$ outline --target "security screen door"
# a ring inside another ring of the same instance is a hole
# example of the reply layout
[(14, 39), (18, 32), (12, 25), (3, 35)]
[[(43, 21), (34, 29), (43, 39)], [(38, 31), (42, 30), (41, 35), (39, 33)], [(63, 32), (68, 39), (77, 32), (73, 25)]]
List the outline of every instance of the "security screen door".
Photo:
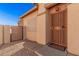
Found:
[(67, 15), (66, 17), (67, 13), (66, 15), (67, 11), (66, 9), (57, 13), (52, 14), (52, 43), (56, 44), (60, 46), (66, 47), (67, 35), (67, 23), (66, 25), (67, 19)]

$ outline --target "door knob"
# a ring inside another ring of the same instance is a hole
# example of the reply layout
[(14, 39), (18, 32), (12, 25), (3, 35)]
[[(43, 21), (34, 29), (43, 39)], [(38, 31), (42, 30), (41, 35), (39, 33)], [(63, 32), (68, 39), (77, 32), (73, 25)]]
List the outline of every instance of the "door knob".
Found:
[(62, 28), (65, 28), (65, 26), (62, 26)]
[(61, 30), (62, 28), (58, 26), (57, 26), (53, 29), (57, 30)]

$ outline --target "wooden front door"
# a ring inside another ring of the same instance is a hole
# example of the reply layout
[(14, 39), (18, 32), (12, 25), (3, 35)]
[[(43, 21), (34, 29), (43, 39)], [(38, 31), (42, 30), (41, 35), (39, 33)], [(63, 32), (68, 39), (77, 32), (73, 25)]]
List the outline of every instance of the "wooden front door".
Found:
[(60, 11), (62, 12), (55, 13), (51, 15), (52, 24), (51, 29), (52, 27), (52, 43), (53, 43), (60, 46), (65, 47), (66, 47), (67, 35), (67, 26), (66, 21), (67, 23), (67, 17), (66, 16), (67, 10), (66, 9), (64, 10)]

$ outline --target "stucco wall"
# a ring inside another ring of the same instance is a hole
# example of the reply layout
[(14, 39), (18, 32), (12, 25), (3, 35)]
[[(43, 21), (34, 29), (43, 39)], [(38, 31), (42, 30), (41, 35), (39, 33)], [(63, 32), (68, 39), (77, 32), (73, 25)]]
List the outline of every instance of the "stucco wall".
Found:
[(4, 26), (4, 43), (10, 43), (10, 28), (12, 27), (8, 26)]
[(39, 3), (38, 6), (39, 6), (38, 9), (38, 14), (40, 14), (46, 11), (45, 6), (45, 4), (43, 3)]
[(46, 16), (46, 42), (47, 44), (51, 43), (52, 39), (52, 30), (50, 29), (51, 27), (52, 21), (51, 20), (51, 16), (48, 10), (48, 14)]
[(73, 54), (79, 55), (79, 4), (72, 4), (68, 5), (68, 14), (67, 12), (68, 16), (68, 21), (67, 19), (68, 23), (68, 38), (67, 42), (68, 48), (68, 52), (69, 52)]
[(3, 43), (3, 26), (0, 26), (0, 45), (4, 44)]
[(37, 42), (44, 45), (46, 44), (46, 17), (45, 19), (46, 15), (47, 14), (43, 14), (43, 15), (38, 16), (37, 23)]
[(22, 17), (23, 21), (24, 25), (23, 23), (24, 28), (27, 28), (22, 30), (24, 30), (23, 34), (24, 33), (23, 37), (24, 35), (24, 40), (27, 39), (33, 41), (35, 41), (41, 44), (46, 44), (46, 13), (43, 13), (46, 11), (44, 7), (45, 5), (41, 3), (42, 4), (37, 4), (39, 5), (38, 10), (35, 11), (31, 13), (23, 18)]
[(37, 22), (37, 42), (44, 45), (46, 44), (46, 15), (45, 11), (46, 11), (44, 7), (45, 5), (41, 3), (37, 4), (39, 5), (38, 11)]
[(37, 23), (37, 10), (28, 15), (23, 18), (24, 27), (25, 29), (26, 27), (26, 31), (24, 28), (24, 33), (23, 31), (25, 37), (23, 38), (26, 39), (33, 41), (36, 41), (36, 37), (37, 29), (36, 31)]

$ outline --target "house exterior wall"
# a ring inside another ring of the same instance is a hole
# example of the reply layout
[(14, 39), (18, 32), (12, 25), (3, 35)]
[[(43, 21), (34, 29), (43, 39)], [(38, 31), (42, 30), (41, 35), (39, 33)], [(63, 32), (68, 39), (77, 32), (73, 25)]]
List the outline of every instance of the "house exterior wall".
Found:
[(38, 10), (36, 10), (32, 12), (26, 16), (20, 19), (23, 20), (23, 29), (24, 27), (23, 32), (24, 30), (23, 34), (25, 34), (23, 36), (24, 40), (27, 39), (33, 41), (35, 41), (41, 44), (46, 44), (46, 15), (45, 11), (46, 11), (44, 7), (46, 5), (42, 4), (39, 4), (38, 6)]
[(37, 23), (37, 42), (44, 45), (46, 44), (46, 17), (45, 19), (46, 15), (47, 14), (43, 14), (43, 15), (38, 16)]
[(24, 40), (27, 39), (32, 41), (36, 41), (36, 37), (37, 31), (36, 26), (37, 28), (37, 10), (35, 10), (35, 11), (28, 15), (23, 18), (23, 23), (24, 27), (23, 25), (24, 29), (24, 33), (23, 31), (24, 35)]
[(49, 8), (46, 16), (46, 42), (47, 44), (51, 43), (52, 39), (52, 35), (51, 32), (52, 32), (50, 28), (51, 28), (51, 23), (52, 25), (51, 18), (49, 11)]
[(68, 25), (67, 23), (68, 29), (66, 30), (68, 30), (67, 34), (68, 32), (67, 42), (68, 48), (68, 52), (73, 53), (71, 54), (79, 55), (79, 4), (71, 4), (67, 6), (69, 7), (66, 9), (68, 9), (67, 16), (68, 17), (67, 21)]
[[(49, 13), (48, 15), (44, 6), (46, 5), (44, 4), (38, 4), (38, 10), (35, 11), (31, 13), (23, 18), (22, 17), (23, 21), (23, 26), (27, 29), (23, 29), (25, 30), (24, 33), (25, 37), (24, 35), (24, 39), (28, 39), (32, 41), (35, 41), (39, 43), (44, 45), (50, 42), (51, 42), (51, 33), (50, 28), (51, 24), (51, 20), (48, 20), (52, 17), (49, 16)], [(79, 4), (70, 4), (68, 5), (67, 6), (67, 28), (68, 26), (67, 31), (67, 48), (68, 52), (72, 53), (73, 54), (79, 55), (79, 48), (78, 47), (79, 43), (79, 39), (78, 41), (79, 37), (78, 35), (79, 35), (78, 31), (79, 33), (79, 26), (78, 28), (79, 22), (78, 23), (79, 12), (78, 14), (79, 10), (79, 7), (78, 9), (79, 5)], [(32, 25), (34, 26), (31, 26)]]
[(45, 14), (46, 10), (44, 7), (45, 5), (41, 3), (37, 5), (40, 7), (38, 7), (38, 11), (37, 22), (37, 42), (44, 45), (46, 44), (46, 12)]

